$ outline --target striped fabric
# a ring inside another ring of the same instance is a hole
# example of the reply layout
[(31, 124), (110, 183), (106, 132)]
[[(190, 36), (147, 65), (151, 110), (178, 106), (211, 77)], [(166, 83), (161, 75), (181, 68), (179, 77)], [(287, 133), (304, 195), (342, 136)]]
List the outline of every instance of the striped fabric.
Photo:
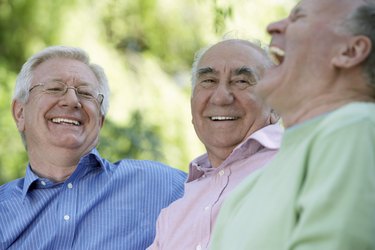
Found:
[(152, 243), (155, 233), (155, 223), (160, 210), (183, 195), (183, 184), (187, 175), (181, 171), (166, 166), (158, 162), (134, 160), (122, 160), (113, 164), (100, 157), (96, 149), (93, 149), (91, 153), (82, 158), (75, 172), (64, 183), (54, 183), (46, 179), (40, 178), (34, 174), (28, 165), (25, 178), (18, 179), (0, 187), (0, 249), (112, 249), (144, 250)]

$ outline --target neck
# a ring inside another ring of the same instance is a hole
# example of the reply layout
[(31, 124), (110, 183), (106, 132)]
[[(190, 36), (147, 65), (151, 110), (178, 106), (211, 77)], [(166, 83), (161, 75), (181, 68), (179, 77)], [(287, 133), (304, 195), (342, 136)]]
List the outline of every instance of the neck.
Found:
[(375, 102), (374, 98), (370, 96), (357, 93), (347, 92), (349, 93), (342, 93), (335, 95), (328, 93), (325, 95), (318, 96), (314, 98), (309, 101), (303, 101), (294, 106), (295, 108), (287, 112), (281, 112), (283, 123), (285, 127), (290, 127), (292, 126), (313, 118), (322, 114), (330, 112), (350, 103), (357, 102)]
[(28, 150), (29, 161), (32, 169), (38, 176), (43, 178), (47, 178), (55, 182), (62, 182), (66, 180), (76, 169), (82, 155), (77, 155), (76, 153), (64, 150), (59, 150), (59, 152), (51, 152), (47, 155), (40, 152), (29, 151)]
[(31, 162), (30, 163), (31, 167), (34, 173), (38, 175), (38, 176), (42, 178), (46, 178), (54, 182), (58, 183), (63, 182), (67, 179), (69, 178), (76, 168), (76, 166), (66, 167), (48, 165), (41, 168), (37, 165)]
[(212, 167), (216, 168), (220, 166), (231, 153), (233, 150), (233, 148), (212, 148), (208, 149), (207, 147), (207, 152), (208, 158), (212, 166)]

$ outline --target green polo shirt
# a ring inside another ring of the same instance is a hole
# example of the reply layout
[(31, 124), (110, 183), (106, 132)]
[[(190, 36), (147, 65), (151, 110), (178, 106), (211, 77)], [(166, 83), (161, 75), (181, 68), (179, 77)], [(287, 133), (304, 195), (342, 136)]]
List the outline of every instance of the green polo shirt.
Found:
[(375, 249), (375, 104), (365, 103), (352, 103), (330, 113), (322, 115), (299, 125), (286, 129), (279, 153), (267, 166), (241, 183), (226, 201), (219, 215), (211, 244), (211, 249), (260, 250), (360, 250)]

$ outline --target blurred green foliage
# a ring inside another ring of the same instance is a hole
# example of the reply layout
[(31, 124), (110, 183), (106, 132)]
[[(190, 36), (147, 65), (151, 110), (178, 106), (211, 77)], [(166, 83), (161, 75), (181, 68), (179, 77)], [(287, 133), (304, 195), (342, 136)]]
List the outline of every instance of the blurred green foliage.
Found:
[(101, 154), (109, 156), (114, 159), (120, 159), (125, 157), (123, 156), (130, 156), (137, 159), (163, 159), (163, 153), (160, 151), (162, 142), (158, 136), (160, 128), (149, 124), (145, 124), (143, 120), (142, 115), (138, 110), (132, 114), (131, 122), (125, 127), (117, 125), (110, 120), (107, 120), (101, 133), (101, 139), (98, 148)]
[[(25, 60), (34, 53), (50, 45), (63, 44), (81, 47), (89, 52), (94, 62), (103, 66), (108, 75), (112, 92), (111, 107), (102, 131), (98, 148), (103, 157), (116, 161), (122, 158), (148, 159), (161, 161), (178, 168), (186, 170), (191, 159), (204, 152), (204, 148), (197, 138), (191, 125), (190, 104), (190, 69), (195, 51), (209, 43), (217, 41), (223, 34), (236, 28), (239, 11), (251, 1), (241, 0), (224, 1), (214, 0), (57, 0), (52, 1), (38, 0), (0, 0), (0, 184), (22, 176), (27, 162), (27, 155), (24, 149), (11, 115), (11, 98), (16, 76)], [(250, 29), (250, 36), (264, 39), (264, 31), (266, 19), (260, 22), (256, 20), (244, 21)], [(268, 18), (284, 15), (288, 6), (277, 6), (267, 13)], [(254, 4), (265, 9), (264, 1), (254, 0)], [(262, 13), (250, 7), (249, 10)], [(282, 0), (290, 2), (295, 0)]]

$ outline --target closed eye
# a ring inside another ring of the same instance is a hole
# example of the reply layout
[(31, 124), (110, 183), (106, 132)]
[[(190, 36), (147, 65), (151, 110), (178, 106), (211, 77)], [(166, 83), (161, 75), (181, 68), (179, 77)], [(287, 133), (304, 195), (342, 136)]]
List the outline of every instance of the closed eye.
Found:
[(85, 88), (78, 88), (77, 91), (79, 95), (86, 97), (94, 97), (94, 93), (93, 90), (92, 90)]
[(199, 81), (199, 85), (203, 87), (204, 88), (208, 88), (214, 86), (216, 84), (217, 80), (213, 78), (206, 78), (204, 79), (203, 79)]
[(55, 92), (62, 91), (65, 89), (61, 87), (50, 87), (45, 89), (46, 91)]
[(64, 92), (65, 88), (63, 87), (45, 87), (44, 90), (45, 92), (53, 94), (59, 94)]
[(295, 22), (304, 17), (306, 16), (304, 15), (294, 15), (290, 17), (291, 22)]
[(236, 88), (241, 89), (246, 89), (247, 87), (254, 86), (256, 83), (255, 79), (254, 81), (246, 79), (242, 79), (238, 80), (232, 81), (232, 83), (230, 83), (236, 87)]
[(294, 22), (306, 16), (305, 15), (304, 13), (303, 15), (302, 9), (299, 7), (298, 7), (294, 9), (291, 13), (289, 17), (289, 19), (292, 21), (290, 22)]

